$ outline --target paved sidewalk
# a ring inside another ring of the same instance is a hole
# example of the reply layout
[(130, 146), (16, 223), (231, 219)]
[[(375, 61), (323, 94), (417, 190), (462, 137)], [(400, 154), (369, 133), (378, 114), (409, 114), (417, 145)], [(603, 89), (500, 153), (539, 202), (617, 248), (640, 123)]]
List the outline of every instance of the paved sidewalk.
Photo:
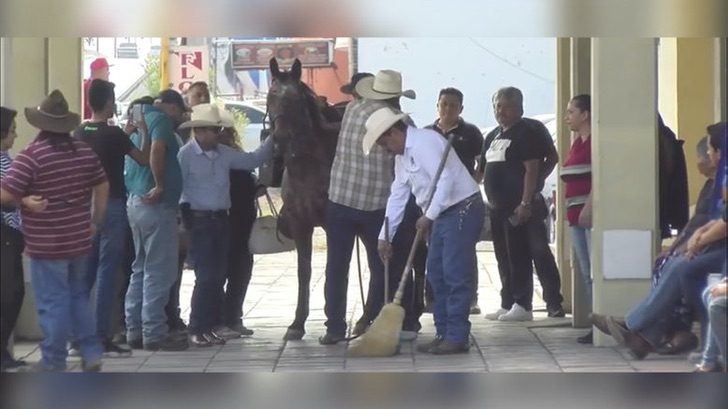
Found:
[[(416, 352), (413, 343), (404, 343), (398, 356), (387, 358), (359, 358), (347, 357), (346, 345), (320, 346), (316, 339), (325, 332), (324, 299), (323, 295), (325, 255), (324, 250), (314, 249), (311, 289), (311, 312), (306, 327), (307, 333), (302, 341), (284, 342), (281, 338), (294, 316), (297, 287), (295, 252), (257, 257), (245, 307), (245, 325), (256, 331), (254, 336), (231, 341), (222, 347), (194, 348), (180, 352), (157, 352), (137, 351), (129, 358), (105, 359), (104, 372), (290, 372), (294, 371), (317, 372), (688, 372), (693, 369), (684, 356), (668, 357), (653, 355), (642, 361), (632, 361), (623, 350), (580, 345), (574, 340), (586, 330), (570, 328), (570, 318), (547, 319), (538, 281), (534, 278), (537, 291), (534, 301), (535, 319), (529, 323), (503, 323), (484, 320), (483, 316), (471, 316), (473, 346), (469, 354), (449, 356), (436, 356)], [(499, 307), (499, 280), (491, 243), (480, 243), (478, 253), (480, 277), (480, 305), (485, 313)], [(353, 257), (348, 294), (349, 317), (353, 323), (362, 311), (355, 257)], [(36, 343), (22, 342), (15, 345), (15, 355), (31, 361), (38, 361), (40, 354)], [(183, 317), (187, 318), (194, 277), (193, 271), (186, 271), (182, 285)], [(431, 315), (425, 313), (421, 320), (423, 326), (419, 341), (430, 340), (435, 332)], [(70, 358), (71, 371), (79, 371), (80, 363)], [(363, 266), (365, 286), (368, 274), (367, 269)]]

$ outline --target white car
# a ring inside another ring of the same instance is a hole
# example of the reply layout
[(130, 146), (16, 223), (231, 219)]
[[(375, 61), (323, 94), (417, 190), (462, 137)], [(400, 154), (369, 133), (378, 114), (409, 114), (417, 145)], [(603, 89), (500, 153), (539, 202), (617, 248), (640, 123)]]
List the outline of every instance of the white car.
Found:
[[(243, 148), (247, 151), (254, 151), (260, 144), (260, 134), (263, 129), (266, 111), (265, 109), (251, 102), (245, 101), (224, 100), (223, 103), (226, 110), (233, 112), (243, 113), (246, 117), (248, 122), (241, 136), (242, 138)], [(266, 121), (266, 128), (268, 128), (268, 124)]]
[[(545, 200), (548, 211), (548, 215), (546, 219), (547, 233), (551, 242), (555, 241), (555, 226), (556, 214), (555, 209), (556, 187), (558, 183), (558, 175), (555, 169), (547, 176), (543, 188), (541, 192)], [(556, 135), (557, 127), (555, 114), (542, 114), (529, 117), (538, 120), (544, 124), (549, 132), (555, 145), (556, 143)], [(490, 241), (489, 221), (486, 221), (485, 231), (481, 236), (482, 240), (484, 236)], [(486, 127), (480, 130), (484, 137), (497, 126)], [(485, 200), (488, 201), (481, 183), (481, 191)]]

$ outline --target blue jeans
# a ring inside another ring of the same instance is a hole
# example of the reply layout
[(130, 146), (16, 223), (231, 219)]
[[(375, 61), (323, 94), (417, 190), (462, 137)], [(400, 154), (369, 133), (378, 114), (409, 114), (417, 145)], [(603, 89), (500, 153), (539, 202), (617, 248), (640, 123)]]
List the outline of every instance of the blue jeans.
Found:
[(723, 264), (726, 252), (721, 248), (712, 248), (690, 260), (683, 256), (672, 256), (663, 266), (660, 281), (647, 297), (628, 313), (625, 319), (628, 328), (632, 331), (638, 333), (654, 347), (658, 347), (666, 331), (671, 309), (680, 301), (684, 291), (682, 284), (684, 279), (700, 280), (702, 276), (703, 283), (707, 279), (707, 275)]
[(588, 301), (588, 306), (591, 310), (592, 302), (592, 295), (593, 291), (592, 286), (591, 268), (590, 259), (591, 229), (588, 229), (575, 225), (570, 226), (572, 242), (572, 246), (578, 263), (585, 291), (585, 300)]
[(370, 282), (367, 306), (370, 310), (367, 314), (371, 318), (375, 317), (383, 305), (384, 297), (384, 269), (383, 264), (378, 254), (378, 237), (384, 218), (385, 209), (373, 211), (364, 211), (345, 206), (329, 201), (326, 210), (327, 262), (325, 272), (325, 308), (327, 332), (337, 336), (343, 336), (346, 332), (346, 307), (349, 270), (355, 237), (360, 237), (366, 249), (370, 276)]
[[(711, 294), (712, 286), (707, 286), (703, 292), (703, 299), (705, 307), (708, 311), (710, 317), (706, 332), (707, 336), (705, 340), (705, 345), (703, 351), (702, 364), (707, 365), (713, 365), (717, 363), (720, 353), (725, 354), (725, 347), (726, 319), (725, 315), (726, 297), (712, 299)], [(722, 305), (722, 314), (719, 313), (721, 303)], [(721, 349), (721, 341), (723, 345)]]
[(106, 214), (101, 231), (93, 239), (93, 247), (89, 257), (87, 275), (87, 283), (89, 291), (96, 285), (96, 295), (94, 312), (96, 321), (96, 334), (102, 340), (110, 339), (112, 335), (111, 324), (116, 296), (116, 287), (120, 272), (121, 260), (123, 256), (126, 236), (127, 215), (125, 199), (112, 198), (108, 200)]
[(132, 265), (132, 272), (125, 300), (125, 310), (127, 333), (127, 339), (134, 340), (141, 339), (146, 343), (162, 341), (168, 334), (167, 318), (164, 309), (169, 297), (169, 293), (177, 275), (177, 265), (178, 251), (176, 207), (160, 203), (151, 205), (143, 203), (139, 196), (131, 196), (127, 203), (127, 210), (135, 248), (135, 259)]
[(427, 277), (434, 291), (434, 299), (433, 314), (437, 335), (448, 341), (460, 343), (468, 342), (471, 325), (468, 319), (472, 294), (475, 248), (484, 219), (485, 206), (479, 193), (448, 208), (434, 221), (428, 249), (427, 269)]
[(209, 332), (217, 325), (221, 323), (224, 286), (228, 262), (229, 234), (229, 219), (227, 214), (214, 215), (210, 213), (206, 215), (191, 215), (189, 219), (191, 251), (195, 261), (194, 269), (196, 278), (191, 301), (191, 310), (189, 326), (190, 334), (201, 334)]
[(100, 360), (102, 355), (101, 345), (96, 335), (89, 300), (89, 292), (86, 281), (88, 256), (82, 256), (71, 259), (49, 260), (30, 258), (30, 266), (39, 322), (44, 338), (40, 345), (42, 356), (41, 365), (50, 370), (66, 370), (67, 344), (73, 337), (78, 342), (82, 359), (89, 363)]

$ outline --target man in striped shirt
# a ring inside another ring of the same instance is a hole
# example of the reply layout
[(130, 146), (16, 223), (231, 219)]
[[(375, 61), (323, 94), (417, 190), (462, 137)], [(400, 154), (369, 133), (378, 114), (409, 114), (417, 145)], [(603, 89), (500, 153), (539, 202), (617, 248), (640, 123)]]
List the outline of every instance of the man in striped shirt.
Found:
[(41, 344), (42, 359), (33, 369), (43, 371), (62, 371), (66, 369), (67, 345), (72, 335), (79, 341), (83, 371), (99, 371), (101, 366), (102, 347), (96, 337), (89, 301), (89, 291), (85, 283), (88, 255), (91, 248), (91, 237), (103, 220), (109, 188), (105, 173), (95, 153), (85, 143), (71, 138), (70, 133), (80, 122), (78, 114), (69, 112), (67, 102), (60, 91), (55, 90), (36, 108), (26, 108), (25, 115), (29, 123), (41, 131), (32, 143), (18, 154), (6, 176), (1, 180), (0, 199), (4, 203), (22, 203), (23, 232), (32, 275), (32, 282), (40, 324), (45, 337)]

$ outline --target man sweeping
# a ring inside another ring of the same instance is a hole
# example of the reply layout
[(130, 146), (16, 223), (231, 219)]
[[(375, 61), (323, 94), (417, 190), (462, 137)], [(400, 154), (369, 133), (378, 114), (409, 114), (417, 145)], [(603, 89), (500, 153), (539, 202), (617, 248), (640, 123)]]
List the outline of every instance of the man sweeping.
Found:
[[(421, 237), (429, 237), (429, 252), (427, 262), (427, 277), (434, 291), (435, 301), (433, 313), (436, 329), (436, 338), (431, 342), (417, 347), (420, 352), (436, 354), (468, 353), (470, 328), (469, 313), (473, 282), (472, 272), (474, 268), (475, 248), (484, 216), (484, 203), (476, 183), (453, 151), (448, 151), (448, 143), (435, 131), (408, 126), (402, 119), (407, 115), (387, 107), (375, 111), (366, 122), (367, 132), (363, 140), (363, 150), (367, 155), (375, 143), (395, 155), (395, 175), (385, 214), (390, 219), (388, 237), (383, 228), (380, 234), (378, 248), (381, 257), (385, 260), (391, 258), (392, 246), (384, 238), (394, 236), (402, 220), (410, 193), (414, 194), (424, 213), (417, 222), (417, 229), (421, 231)], [(438, 180), (438, 166), (447, 150), (448, 154)], [(429, 195), (433, 183), (435, 187), (434, 195)]]

